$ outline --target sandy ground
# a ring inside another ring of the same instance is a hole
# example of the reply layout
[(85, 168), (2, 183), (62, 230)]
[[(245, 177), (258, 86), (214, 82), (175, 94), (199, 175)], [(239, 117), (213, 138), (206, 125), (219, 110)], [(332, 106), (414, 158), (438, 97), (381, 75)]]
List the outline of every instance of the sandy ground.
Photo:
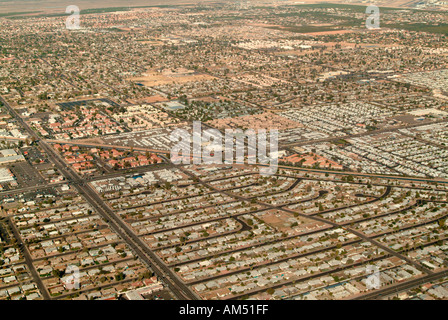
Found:
[[(288, 220), (292, 218), (292, 215), (288, 213), (276, 211), (269, 211), (259, 218), (269, 225), (274, 228), (281, 232), (287, 232), (291, 230), (291, 222)], [(295, 219), (298, 219), (300, 222), (300, 224), (312, 224), (314, 223), (311, 219), (299, 217)]]
[(305, 34), (313, 36), (328, 35), (344, 34), (351, 33), (359, 32), (356, 30), (335, 30), (333, 31), (328, 31), (318, 32), (314, 32), (307, 33)]
[(161, 96), (150, 96), (152, 97), (148, 97), (141, 99), (141, 100), (147, 103), (152, 103), (165, 102), (170, 100), (166, 98)]
[(141, 77), (130, 78), (131, 81), (141, 83), (146, 86), (150, 87), (164, 85), (177, 83), (179, 84), (197, 81), (202, 81), (214, 79), (214, 77), (207, 75), (202, 74), (176, 73), (160, 73), (152, 71), (153, 72), (148, 72)]

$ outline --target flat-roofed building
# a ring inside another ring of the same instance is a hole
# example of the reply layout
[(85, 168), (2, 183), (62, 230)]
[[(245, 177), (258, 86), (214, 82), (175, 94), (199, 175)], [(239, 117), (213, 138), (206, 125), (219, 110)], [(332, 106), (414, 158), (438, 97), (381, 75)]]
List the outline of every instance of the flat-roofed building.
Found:
[(0, 168), (0, 183), (5, 183), (15, 181), (15, 179), (13, 173), (7, 168)]
[(5, 150), (0, 150), (0, 164), (12, 163), (14, 162), (21, 161), (25, 161), (25, 159), (23, 155), (19, 155), (15, 150), (11, 149), (3, 149)]

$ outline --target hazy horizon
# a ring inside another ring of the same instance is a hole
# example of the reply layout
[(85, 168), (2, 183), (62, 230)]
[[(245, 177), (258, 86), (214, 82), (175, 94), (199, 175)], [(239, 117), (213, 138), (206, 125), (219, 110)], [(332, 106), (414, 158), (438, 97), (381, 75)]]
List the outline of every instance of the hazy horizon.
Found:
[(98, 0), (94, 1), (90, 0), (27, 0), (20, 1), (14, 0), (0, 0), (0, 13), (37, 11), (52, 11), (60, 9), (64, 11), (67, 6), (72, 5), (76, 5), (82, 9), (98, 8), (117, 7), (124, 7), (128, 6), (132, 7), (139, 6), (165, 5), (176, 4), (183, 4), (207, 2), (213, 2), (210, 0), (134, 0), (130, 1), (122, 0), (107, 0), (109, 1)]

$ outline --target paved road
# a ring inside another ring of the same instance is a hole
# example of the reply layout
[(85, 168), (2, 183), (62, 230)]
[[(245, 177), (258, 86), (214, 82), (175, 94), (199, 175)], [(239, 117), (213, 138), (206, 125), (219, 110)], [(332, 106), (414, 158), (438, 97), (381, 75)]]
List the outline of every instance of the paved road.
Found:
[[(414, 266), (421, 271), (427, 274), (432, 274), (433, 272), (428, 269), (417, 262), (408, 258), (408, 257), (392, 249), (376, 240), (371, 238), (360, 232), (356, 230), (330, 220), (315, 216), (306, 215), (301, 212), (274, 205), (259, 201), (255, 202), (270, 209), (274, 209), (279, 210), (293, 214), (297, 214), (302, 217), (320, 222), (331, 225), (337, 228), (342, 228), (347, 231), (355, 235), (364, 240), (369, 242), (375, 246), (380, 248), (392, 255)], [(243, 201), (248, 201), (248, 198), (243, 197), (238, 195), (221, 190), (217, 189), (208, 183), (200, 179), (184, 168), (180, 166), (177, 167), (184, 173), (208, 188), (215, 191), (240, 200)]]
[(28, 187), (21, 188), (5, 191), (0, 192), (0, 197), (17, 194), (22, 194), (26, 192), (30, 192), (45, 189), (49, 189), (54, 187), (58, 187), (62, 185), (67, 184), (67, 181), (62, 181), (64, 182), (60, 182), (43, 185), (39, 185)]
[[(196, 300), (200, 298), (186, 286), (160, 259), (156, 254), (152, 252), (146, 244), (136, 235), (132, 231), (104, 202), (88, 183), (83, 180), (80, 176), (67, 165), (56, 151), (44, 141), (39, 139), (38, 135), (29, 127), (12, 107), (0, 96), (0, 99), (9, 111), (29, 134), (32, 137), (36, 138), (40, 147), (44, 150), (60, 172), (66, 177), (67, 181), (72, 182), (75, 187), (78, 191), (96, 210), (99, 213), (130, 247), (142, 261), (148, 265), (168, 286), (173, 293), (180, 299), (187, 299)], [(31, 264), (30, 268), (34, 267)]]
[(389, 127), (381, 129), (352, 135), (348, 135), (340, 137), (330, 137), (321, 139), (313, 140), (309, 140), (291, 143), (284, 144), (280, 143), (279, 149), (306, 145), (337, 140), (343, 140), (347, 139), (360, 137), (388, 132), (392, 132), (396, 131), (400, 129), (406, 129), (435, 124), (448, 122), (445, 118), (444, 120), (440, 120), (428, 123), (421, 123), (396, 127)]
[(349, 300), (369, 300), (378, 299), (382, 297), (400, 292), (428, 282), (433, 281), (439, 279), (443, 277), (448, 277), (448, 271), (439, 271), (441, 272), (434, 273), (415, 279), (395, 284), (389, 286), (383, 289), (379, 289), (372, 292), (354, 297)]
[[(182, 299), (198, 299), (199, 297), (172, 272), (148, 246), (110, 209), (88, 183), (69, 167), (45, 140), (39, 140), (37, 133), (32, 130), (6, 101), (0, 97), (5, 106), (23, 127), (27, 130), (31, 137), (35, 137), (41, 148), (46, 151), (49, 157), (68, 180), (74, 184), (78, 191), (103, 217), (111, 226), (146, 264), (152, 268), (159, 277), (163, 278), (175, 295)], [(436, 274), (414, 261), (356, 230), (345, 227), (337, 223), (315, 216), (312, 217), (299, 213), (301, 216), (328, 224), (337, 227), (341, 227), (391, 254), (413, 265), (430, 276), (438, 276)], [(247, 201), (248, 199), (224, 190), (220, 190), (215, 188), (208, 183), (198, 178), (180, 166), (175, 166), (182, 171), (196, 180), (201, 184), (214, 191), (240, 200)], [(400, 177), (354, 173), (338, 172), (327, 170), (308, 170), (301, 168), (282, 166), (278, 168), (283, 168), (346, 175), (350, 174), (360, 176), (396, 179)], [(259, 204), (272, 209), (280, 210), (294, 214), (299, 212), (285, 208), (257, 201)], [(411, 181), (436, 181), (426, 179), (416, 178), (400, 178)], [(438, 180), (435, 182), (448, 183), (448, 180)], [(393, 129), (384, 129), (379, 132), (391, 131)], [(359, 135), (360, 136), (373, 133), (371, 132)], [(86, 144), (86, 146), (94, 146), (94, 144)], [(112, 147), (109, 145), (104, 145), (104, 147)], [(156, 152), (161, 150), (153, 150)]]
[[(362, 177), (384, 179), (397, 180), (401, 180), (413, 182), (414, 181), (432, 183), (448, 184), (448, 179), (426, 178), (411, 177), (401, 176), (385, 175), (373, 174), (361, 173), (357, 172), (341, 171), (336, 171), (321, 169), (311, 169), (307, 168), (290, 166), (282, 165), (278, 165), (278, 169), (289, 169), (299, 171), (304, 171), (318, 173), (325, 173), (337, 175), (350, 176), (357, 176)], [(269, 167), (269, 165), (261, 164), (256, 164), (259, 166)]]
[(18, 243), (19, 247), (20, 250), (25, 258), (25, 261), (30, 271), (34, 281), (39, 289), (41, 293), (43, 298), (46, 300), (50, 300), (51, 298), (47, 289), (43, 283), (37, 271), (32, 262), (33, 260), (17, 229), (14, 223), (8, 218), (9, 224), (11, 225), (12, 231)]
[(96, 143), (86, 142), (74, 140), (44, 140), (49, 143), (53, 143), (73, 145), (85, 147), (100, 148), (114, 148), (120, 150), (128, 150), (132, 149), (136, 151), (146, 151), (155, 153), (160, 154), (170, 154), (170, 150), (161, 150), (142, 147), (131, 146), (115, 145), (103, 143)]

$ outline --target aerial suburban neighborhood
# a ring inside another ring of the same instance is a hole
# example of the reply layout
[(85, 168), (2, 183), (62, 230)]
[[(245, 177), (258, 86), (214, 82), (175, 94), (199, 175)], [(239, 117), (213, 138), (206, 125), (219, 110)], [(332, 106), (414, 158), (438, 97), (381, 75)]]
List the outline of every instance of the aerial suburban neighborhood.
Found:
[(444, 1), (277, 1), (208, 1), (166, 4), (128, 1), (114, 7), (103, 1), (82, 1), (56, 6), (0, 1), (0, 300), (448, 300), (448, 2)]

